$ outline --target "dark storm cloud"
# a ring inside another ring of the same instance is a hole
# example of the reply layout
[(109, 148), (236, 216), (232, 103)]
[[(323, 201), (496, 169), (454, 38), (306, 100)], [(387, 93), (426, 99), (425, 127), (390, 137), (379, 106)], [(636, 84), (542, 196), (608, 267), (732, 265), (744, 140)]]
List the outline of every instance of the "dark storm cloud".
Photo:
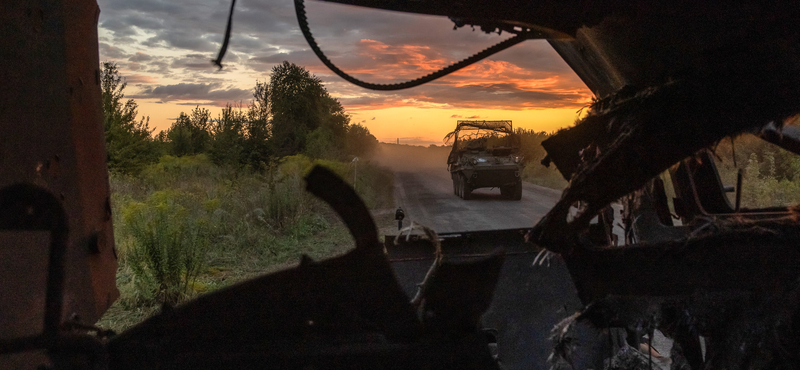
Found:
[(131, 25), (126, 22), (122, 19), (117, 18), (113, 18), (103, 22), (99, 25), (103, 28), (107, 30), (112, 31), (115, 37), (119, 37), (132, 36), (138, 35), (138, 31)]
[(366, 96), (340, 97), (336, 98), (346, 107), (365, 107), (369, 106), (376, 107), (386, 107), (409, 105), (402, 102), (404, 98), (398, 95), (380, 96)]
[(140, 52), (136, 52), (133, 56), (127, 59), (132, 62), (144, 62), (149, 61), (153, 59), (152, 57), (144, 53)]
[(149, 16), (138, 12), (129, 12), (128, 14), (106, 19), (99, 24), (101, 28), (114, 32), (115, 36), (129, 36), (138, 35), (137, 28), (143, 30), (160, 30), (164, 28), (164, 20), (158, 17)]
[(250, 91), (232, 87), (222, 88), (219, 83), (178, 83), (180, 84), (153, 86), (144, 86), (139, 94), (131, 95), (132, 98), (157, 99), (162, 102), (179, 101), (200, 101), (198, 100), (225, 102), (248, 99), (251, 95)]
[(415, 100), (432, 103), (446, 103), (455, 108), (469, 108), (488, 107), (508, 109), (531, 107), (542, 107), (553, 108), (576, 107), (582, 105), (575, 103), (586, 97), (574, 91), (552, 91), (542, 90), (530, 91), (524, 90), (512, 84), (493, 84), (488, 86), (478, 85), (468, 85), (455, 88), (445, 85), (432, 85), (421, 88), (417, 95), (413, 96)]
[(127, 58), (129, 54), (120, 48), (107, 43), (101, 42), (99, 44), (99, 49), (101, 57), (101, 61), (109, 58), (118, 59)]
[(296, 57), (301, 53), (295, 53), (282, 52), (273, 54), (261, 56), (251, 57), (249, 60), (249, 62), (264, 64), (275, 64), (282, 63), (282, 61), (286, 61), (290, 59), (296, 59), (298, 58), (292, 58), (293, 54)]
[(214, 42), (219, 40), (212, 40), (212, 35), (204, 35), (189, 31), (179, 30), (162, 30), (158, 35), (149, 38), (142, 44), (149, 47), (157, 47), (176, 48), (197, 51), (205, 51), (209, 52), (216, 51), (218, 47)]
[[(180, 69), (208, 71), (211, 65), (211, 54), (188, 54), (178, 58), (174, 58), (170, 66), (171, 68)], [(233, 55), (231, 59), (237, 59)], [(229, 64), (233, 60), (228, 60)]]
[[(331, 81), (325, 75), (333, 77), (333, 73), (321, 63), (318, 57), (310, 50), (279, 51), (276, 47), (264, 51), (253, 54), (243, 63), (246, 67), (259, 72), (268, 72), (271, 67), (284, 61), (287, 61), (304, 67), (325, 81)], [(337, 58), (340, 53), (330, 53), (330, 58)]]
[(170, 66), (168, 62), (159, 60), (161, 61), (154, 61), (156, 62), (151, 61), (146, 64), (146, 71), (148, 72), (161, 74), (165, 76), (171, 75)]
[(583, 106), (588, 98), (587, 92), (582, 90), (551, 88), (545, 88), (530, 90), (526, 87), (511, 83), (461, 84), (459, 79), (447, 80), (443, 79), (418, 87), (397, 92), (372, 92), (360, 96), (353, 92), (346, 93), (339, 99), (346, 108), (354, 108), (365, 109), (370, 107), (376, 109), (402, 106), (437, 107), (441, 105), (446, 108), (484, 108), (507, 109), (542, 108), (575, 108)]
[(172, 1), (166, 0), (139, 0), (135, 1), (121, 0), (102, 0), (98, 2), (101, 8), (104, 9), (104, 5), (117, 10), (130, 10), (152, 14), (168, 14), (177, 15), (186, 10)]

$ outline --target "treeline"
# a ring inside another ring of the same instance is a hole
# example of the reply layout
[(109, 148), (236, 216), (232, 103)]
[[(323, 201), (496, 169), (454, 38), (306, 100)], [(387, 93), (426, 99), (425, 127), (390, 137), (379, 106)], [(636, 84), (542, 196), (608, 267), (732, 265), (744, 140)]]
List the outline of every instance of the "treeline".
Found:
[(198, 106), (188, 113), (182, 112), (169, 129), (154, 135), (147, 118), (137, 119), (138, 106), (132, 98), (123, 103), (126, 84), (115, 64), (105, 62), (101, 81), (109, 171), (124, 173), (136, 173), (149, 164), (155, 163), (162, 155), (180, 156), (206, 154), (218, 165), (263, 170), (279, 158), (297, 154), (304, 154), (312, 158), (339, 160), (348, 160), (355, 156), (371, 156), (379, 143), (366, 127), (350, 123), (350, 119), (341, 104), (327, 92), (320, 80), (302, 67), (286, 62), (273, 67), (268, 83), (257, 81), (253, 91), (253, 100), (247, 105), (229, 103), (215, 119), (208, 109)]
[(545, 140), (554, 134), (542, 131), (528, 130), (519, 128), (515, 130), (520, 140), (520, 155), (525, 165), (522, 175), (524, 180), (535, 184), (555, 189), (563, 189), (569, 184), (558, 171), (555, 165), (551, 165), (548, 167), (543, 166), (541, 162), (547, 154), (541, 144)]

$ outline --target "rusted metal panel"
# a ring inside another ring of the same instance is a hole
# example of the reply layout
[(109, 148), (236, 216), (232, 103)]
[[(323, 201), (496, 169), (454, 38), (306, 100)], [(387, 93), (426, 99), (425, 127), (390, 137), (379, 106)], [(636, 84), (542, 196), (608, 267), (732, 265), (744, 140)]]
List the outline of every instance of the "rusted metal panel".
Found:
[[(45, 231), (0, 231), (0, 264), (0, 297), (4, 297), (0, 302), (0, 311), (2, 315), (0, 322), (0, 339), (9, 339), (37, 335), (44, 331), (44, 317), (45, 297), (41, 293), (46, 291), (48, 251), (47, 247), (50, 243), (50, 234)], [(15, 265), (26, 265), (26, 273), (20, 275)]]
[[(46, 189), (58, 199), (66, 212), (70, 231), (65, 258), (65, 292), (62, 319), (76, 315), (85, 323), (94, 323), (118, 295), (115, 283), (116, 261), (111, 223), (99, 80), (99, 62), (97, 36), (97, 19), (99, 12), (96, 2), (91, 0), (2, 2), (0, 8), (0, 78), (5, 86), (0, 91), (0, 188), (16, 183), (34, 184)], [(15, 263), (13, 272), (26, 273), (27, 266)]]

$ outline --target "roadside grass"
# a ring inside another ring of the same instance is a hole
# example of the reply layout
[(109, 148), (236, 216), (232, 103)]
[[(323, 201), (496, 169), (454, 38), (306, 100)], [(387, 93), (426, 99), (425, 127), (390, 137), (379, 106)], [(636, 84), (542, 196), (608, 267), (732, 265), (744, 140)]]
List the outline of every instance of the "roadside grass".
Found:
[[(743, 177), (741, 203), (742, 207), (751, 209), (786, 206), (790, 206), (800, 204), (800, 157), (788, 153), (782, 149), (772, 151), (766, 150), (760, 153), (749, 153), (745, 161), (739, 160), (737, 167), (731, 159), (718, 160), (717, 167), (719, 171), (721, 180), (724, 185), (735, 185), (737, 181), (737, 175), (740, 167), (743, 171)], [(776, 172), (776, 163), (791, 168), (782, 174)], [(727, 193), (731, 205), (735, 204), (735, 192)]]
[(550, 167), (546, 167), (536, 162), (529, 162), (522, 172), (522, 177), (524, 181), (545, 187), (560, 190), (565, 189), (568, 183), (552, 163)]
[[(354, 172), (353, 164), (321, 160), (312, 160), (303, 156), (286, 157), (263, 174), (216, 166), (204, 155), (180, 157), (165, 156), (156, 164), (149, 166), (136, 178), (112, 174), (110, 178), (112, 193), (112, 211), (118, 260), (117, 282), (121, 296), (98, 323), (101, 327), (120, 332), (157, 312), (163, 304), (179, 304), (199, 295), (263, 274), (295, 266), (303, 254), (315, 259), (322, 259), (344, 253), (354, 247), (353, 239), (337, 215), (328, 206), (305, 191), (304, 176), (316, 163), (327, 167), (352, 184)], [(391, 171), (362, 160), (358, 164), (356, 190), (371, 210), (380, 218), (379, 228), (393, 222), (388, 216), (393, 210), (393, 177)]]

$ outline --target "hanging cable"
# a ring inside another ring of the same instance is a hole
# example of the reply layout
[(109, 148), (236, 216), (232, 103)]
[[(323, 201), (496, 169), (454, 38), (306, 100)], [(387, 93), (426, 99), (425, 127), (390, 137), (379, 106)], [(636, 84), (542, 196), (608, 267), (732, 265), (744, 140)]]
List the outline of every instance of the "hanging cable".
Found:
[(541, 34), (537, 32), (523, 31), (511, 38), (494, 45), (474, 55), (442, 69), (417, 79), (395, 84), (376, 84), (363, 81), (356, 78), (348, 74), (337, 67), (329, 60), (320, 48), (311, 34), (306, 15), (304, 5), (304, 0), (294, 0), (298, 22), (302, 32), (310, 47), (322, 62), (335, 73), (347, 81), (364, 88), (375, 90), (388, 91), (405, 89), (421, 85), (447, 75), (481, 60), (494, 54), (531, 38), (541, 38)]
[(230, 38), (231, 34), (232, 24), (232, 18), (235, 4), (236, 0), (232, 0), (227, 23), (226, 30), (223, 42), (220, 51), (216, 60), (212, 60), (213, 64), (219, 67), (220, 71), (223, 67), (221, 62), (226, 52)]

